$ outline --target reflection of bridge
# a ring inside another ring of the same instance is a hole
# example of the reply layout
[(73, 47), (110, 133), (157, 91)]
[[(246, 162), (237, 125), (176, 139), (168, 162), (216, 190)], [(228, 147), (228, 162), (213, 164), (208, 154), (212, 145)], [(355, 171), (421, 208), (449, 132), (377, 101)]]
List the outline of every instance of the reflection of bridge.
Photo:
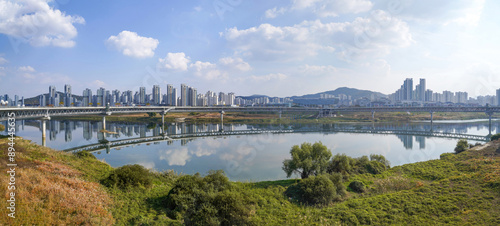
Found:
[(390, 130), (382, 129), (356, 129), (334, 128), (336, 129), (324, 130), (295, 130), (291, 129), (277, 130), (249, 130), (220, 132), (206, 132), (186, 134), (163, 135), (139, 138), (134, 138), (111, 141), (102, 141), (99, 143), (82, 146), (64, 150), (68, 152), (74, 152), (86, 150), (93, 152), (103, 150), (109, 152), (111, 148), (118, 148), (133, 145), (147, 143), (151, 143), (195, 138), (199, 137), (220, 136), (241, 135), (264, 134), (273, 133), (271, 134), (290, 133), (356, 133), (371, 134), (394, 135), (408, 135), (412, 136), (435, 137), (443, 138), (462, 139), (481, 141), (485, 142), (489, 140), (489, 136), (485, 136), (464, 134), (451, 133), (427, 131)]
[(432, 123), (434, 112), (484, 112), (489, 116), (490, 132), (491, 135), (491, 121), (492, 115), (496, 112), (500, 112), (500, 107), (353, 107), (331, 108), (288, 107), (223, 107), (225, 106), (211, 107), (161, 106), (142, 106), (120, 107), (113, 107), (108, 106), (104, 107), (38, 107), (16, 108), (0, 108), (0, 121), (5, 121), (11, 118), (19, 119), (36, 118), (41, 119), (42, 123), (42, 145), (45, 145), (45, 140), (46, 136), (45, 132), (46, 122), (52, 116), (92, 115), (102, 115), (102, 129), (106, 131), (106, 116), (113, 114), (151, 113), (160, 113), (162, 116), (162, 128), (164, 128), (164, 117), (169, 112), (219, 112), (221, 115), (221, 124), (223, 124), (223, 116), (225, 112), (275, 112), (280, 114), (280, 119), (283, 112), (294, 113), (314, 112), (318, 114), (318, 117), (327, 117), (337, 113), (350, 112), (371, 112), (374, 119), (375, 112), (429, 112), (431, 123)]

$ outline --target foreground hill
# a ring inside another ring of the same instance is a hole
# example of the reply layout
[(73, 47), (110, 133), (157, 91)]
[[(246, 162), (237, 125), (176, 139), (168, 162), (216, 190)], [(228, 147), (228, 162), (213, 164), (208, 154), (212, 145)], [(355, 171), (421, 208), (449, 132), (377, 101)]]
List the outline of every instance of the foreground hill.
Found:
[[(204, 202), (185, 193), (180, 195), (181, 200), (191, 200), (199, 212), (187, 212), (183, 214), (172, 207), (171, 198), (180, 191), (172, 191), (180, 184), (178, 180), (183, 180), (192, 189), (217, 177), (203, 178), (199, 176), (181, 177), (172, 172), (146, 172), (140, 176), (152, 179), (137, 186), (122, 186), (109, 179), (121, 177), (117, 170), (85, 153), (76, 154), (62, 153), (29, 142), (19, 137), (16, 141), (16, 202), (16, 219), (6, 217), (9, 212), (6, 201), (0, 202), (0, 225), (63, 224), (69, 225), (82, 224), (106, 225), (113, 224), (149, 224), (158, 225), (192, 223), (193, 215), (209, 217), (215, 215), (234, 220), (229, 222), (253, 225), (269, 224), (274, 225), (321, 224), (336, 225), (387, 224), (406, 225), (463, 224), (500, 225), (500, 154), (498, 141), (475, 147), (459, 154), (443, 154), (440, 159), (397, 166), (376, 175), (364, 174), (351, 176), (343, 183), (347, 185), (352, 181), (360, 181), (367, 185), (365, 193), (358, 193), (348, 190), (346, 196), (340, 200), (325, 206), (310, 206), (296, 202), (285, 195), (287, 189), (296, 184), (298, 180), (290, 180), (250, 183), (231, 182), (231, 189), (225, 191), (221, 194), (207, 193), (203, 190), (195, 191), (214, 201), (215, 205), (222, 200), (225, 206), (233, 206), (243, 218), (237, 220), (220, 214), (227, 210), (206, 208)], [(6, 173), (8, 138), (0, 138), (1, 170)], [(2, 173), (0, 177), (4, 199), (8, 199), (9, 195), (7, 188), (8, 174)], [(223, 223), (227, 221), (209, 221), (213, 224)], [(219, 201), (218, 197), (226, 197)]]

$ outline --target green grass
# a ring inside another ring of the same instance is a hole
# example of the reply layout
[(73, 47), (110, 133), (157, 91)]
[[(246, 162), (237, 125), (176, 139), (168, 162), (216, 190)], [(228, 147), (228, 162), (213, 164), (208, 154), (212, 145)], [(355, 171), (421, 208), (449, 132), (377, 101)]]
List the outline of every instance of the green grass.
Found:
[[(256, 182), (233, 182), (234, 191), (241, 194), (250, 209), (249, 225), (355, 225), (364, 224), (425, 225), (444, 224), (467, 225), (500, 225), (500, 154), (496, 152), (500, 145), (500, 141), (489, 142), (490, 146), (481, 150), (474, 148), (458, 154), (443, 154), (440, 159), (397, 166), (376, 175), (369, 174), (353, 175), (343, 183), (347, 186), (351, 181), (362, 181), (367, 187), (365, 193), (349, 192), (342, 200), (326, 206), (318, 207), (304, 205), (286, 196), (285, 192), (288, 187), (297, 184), (300, 180), (296, 179)], [(111, 198), (109, 209), (116, 225), (183, 225), (182, 218), (178, 220), (170, 219), (165, 203), (170, 190), (179, 176), (172, 172), (149, 172), (153, 180), (151, 188), (139, 187), (124, 189), (101, 186), (100, 191)], [(93, 158), (52, 151), (27, 142), (21, 142), (20, 144), (24, 148), (20, 160), (25, 168), (35, 168), (39, 162), (63, 164), (79, 172), (83, 181), (98, 182), (107, 177), (114, 170), (109, 165)], [(76, 222), (60, 221), (48, 221), (69, 224)], [(1, 220), (0, 224), (13, 223)], [(0, 158), (6, 158), (5, 152)], [(25, 220), (25, 224), (34, 223)], [(59, 208), (54, 211), (64, 211)], [(6, 138), (0, 139), (4, 143)]]

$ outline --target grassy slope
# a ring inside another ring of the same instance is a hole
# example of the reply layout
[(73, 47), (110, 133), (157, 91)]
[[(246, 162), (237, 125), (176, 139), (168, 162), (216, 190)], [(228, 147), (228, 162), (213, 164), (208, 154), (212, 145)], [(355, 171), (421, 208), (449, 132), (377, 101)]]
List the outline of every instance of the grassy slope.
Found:
[[(369, 186), (368, 192), (361, 194), (349, 192), (346, 200), (323, 207), (311, 207), (296, 203), (283, 195), (287, 187), (295, 183), (295, 180), (272, 181), (253, 183), (234, 183), (238, 189), (251, 204), (251, 221), (256, 224), (297, 224), (301, 225), (320, 224), (458, 224), (479, 224), (496, 225), (500, 224), (500, 161), (500, 154), (494, 151), (500, 146), (500, 142), (492, 142), (489, 147), (479, 150), (470, 150), (457, 155), (453, 154), (444, 154), (440, 160), (434, 160), (395, 167), (379, 175), (357, 175), (349, 179), (362, 181)], [(27, 191), (18, 194), (18, 221), (8, 221), (4, 217), (0, 217), (0, 224), (22, 223), (27, 224), (46, 222), (50, 224), (62, 224), (88, 223), (107, 224), (113, 222), (117, 224), (137, 224), (142, 223), (163, 225), (183, 223), (166, 218), (163, 202), (176, 177), (173, 173), (154, 173), (154, 184), (152, 188), (138, 188), (126, 190), (104, 188), (96, 182), (108, 175), (111, 169), (108, 165), (91, 158), (80, 159), (68, 154), (57, 152), (23, 141), (17, 141), (19, 150), (17, 158), (22, 170), (18, 179), (20, 188)], [(5, 202), (0, 202), (0, 214), (6, 216)], [(80, 189), (78, 193), (86, 192), (84, 196), (72, 196), (73, 189)], [(1, 150), (6, 150), (6, 139), (0, 139)], [(6, 152), (1, 157), (1, 167), (5, 166)], [(1, 174), (2, 187), (8, 178), (5, 174)], [(52, 189), (41, 189), (42, 184)], [(46, 180), (51, 183), (41, 183)]]

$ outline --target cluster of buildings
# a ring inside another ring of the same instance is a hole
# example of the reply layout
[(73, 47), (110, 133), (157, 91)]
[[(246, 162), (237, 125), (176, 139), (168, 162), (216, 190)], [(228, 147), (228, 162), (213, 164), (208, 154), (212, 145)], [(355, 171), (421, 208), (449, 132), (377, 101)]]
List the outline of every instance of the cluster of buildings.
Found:
[(442, 93), (434, 92), (430, 89), (426, 89), (426, 80), (421, 78), (414, 88), (413, 82), (413, 78), (407, 78), (398, 90), (392, 94), (389, 95), (389, 99), (392, 104), (408, 104), (413, 105), (417, 104), (434, 105), (475, 105), (484, 106), (488, 105), (493, 106), (500, 106), (500, 88), (496, 92), (496, 96), (489, 95), (487, 96), (479, 96), (475, 98), (469, 97), (467, 92), (459, 92), (443, 91)]
[(149, 105), (158, 106), (162, 105), (171, 106), (206, 106), (229, 105), (234, 105), (236, 97), (234, 93), (230, 93), (226, 94), (222, 92), (217, 93), (209, 91), (205, 94), (198, 94), (197, 89), (181, 83), (180, 92), (169, 83), (166, 88), (166, 92), (162, 93), (162, 88), (158, 85), (153, 86), (150, 93), (147, 92), (146, 87), (139, 87), (139, 90), (134, 92), (130, 90), (121, 92), (120, 90), (107, 90), (101, 87), (94, 92), (88, 88), (83, 91), (81, 98), (75, 98), (71, 93), (71, 85), (65, 85), (64, 92), (57, 92), (54, 86), (49, 86), (49, 93), (38, 96), (40, 106), (53, 106), (57, 107), (62, 106), (105, 106), (108, 104), (111, 106), (121, 105), (121, 106), (144, 105)]

